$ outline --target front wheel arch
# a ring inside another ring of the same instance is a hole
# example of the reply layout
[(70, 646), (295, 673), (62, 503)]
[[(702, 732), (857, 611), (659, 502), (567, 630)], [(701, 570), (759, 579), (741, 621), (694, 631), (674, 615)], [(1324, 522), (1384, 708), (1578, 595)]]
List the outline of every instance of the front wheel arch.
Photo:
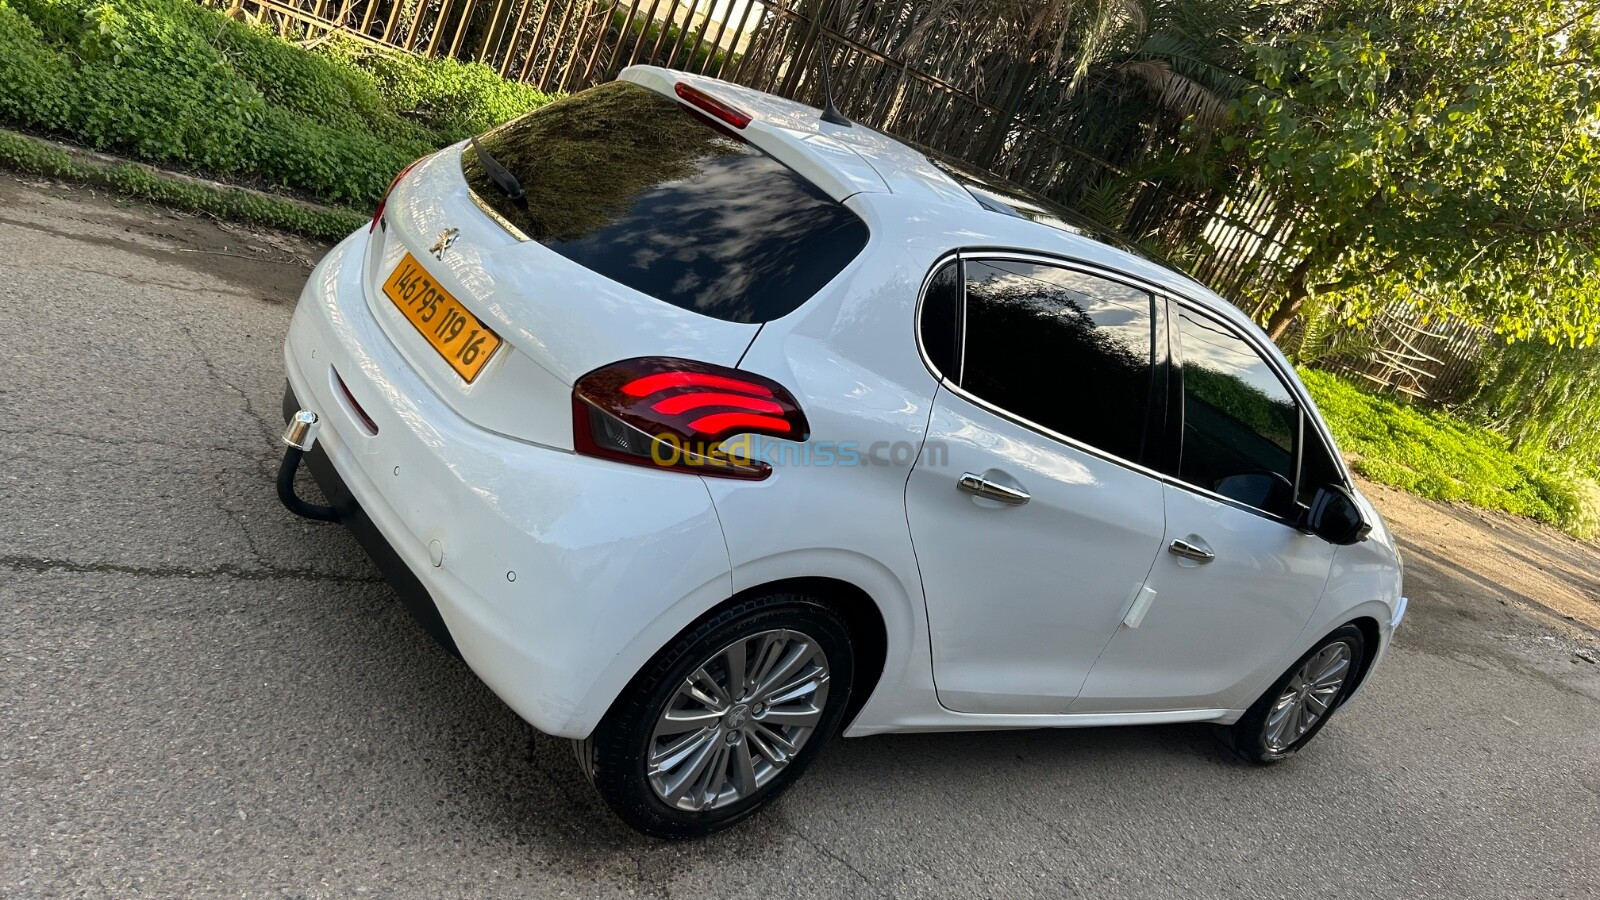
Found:
[[(1361, 631), (1367, 650), (1354, 676), (1338, 701), (1341, 706), (1362, 687), (1371, 670), (1376, 659), (1381, 637), (1380, 626), (1376, 619), (1366, 616), (1361, 616), (1344, 624), (1356, 626)], [(1331, 629), (1323, 639), (1338, 629)]]

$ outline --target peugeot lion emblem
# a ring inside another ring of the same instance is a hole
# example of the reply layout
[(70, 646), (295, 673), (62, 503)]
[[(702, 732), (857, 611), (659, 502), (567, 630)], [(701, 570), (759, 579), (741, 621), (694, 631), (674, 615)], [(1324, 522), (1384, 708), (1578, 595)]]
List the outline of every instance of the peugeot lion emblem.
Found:
[(445, 253), (453, 245), (460, 233), (458, 228), (449, 228), (440, 233), (437, 240), (428, 250), (441, 262)]

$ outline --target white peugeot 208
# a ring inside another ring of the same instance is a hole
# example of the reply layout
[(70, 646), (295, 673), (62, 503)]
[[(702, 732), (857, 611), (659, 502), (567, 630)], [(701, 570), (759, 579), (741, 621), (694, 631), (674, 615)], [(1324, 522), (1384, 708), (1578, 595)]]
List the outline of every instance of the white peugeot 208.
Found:
[[(790, 101), (711, 79), (642, 66), (416, 163), (398, 176), (371, 223), (330, 251), (306, 285), (287, 336), (286, 452), (278, 493), (297, 513), (346, 523), (424, 624), (534, 728), (573, 740), (582, 770), (622, 820), (659, 837), (701, 835), (748, 816), (793, 783), (833, 734), (1212, 721), (1246, 760), (1281, 760), (1307, 743), (1368, 676), (1405, 611), (1396, 544), (1350, 478), (1296, 373), (1248, 317), (1192, 280), (1085, 232), (1041, 199), (942, 164), (877, 132)], [(297, 497), (294, 474), (305, 463), (328, 505)]]

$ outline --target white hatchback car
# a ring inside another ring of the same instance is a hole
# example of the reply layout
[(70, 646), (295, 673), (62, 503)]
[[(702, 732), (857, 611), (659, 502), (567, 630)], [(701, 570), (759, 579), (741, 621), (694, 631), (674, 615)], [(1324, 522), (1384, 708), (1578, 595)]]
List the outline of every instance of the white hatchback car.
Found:
[[(760, 808), (800, 775), (832, 734), (1184, 722), (1222, 723), (1242, 756), (1261, 763), (1295, 753), (1362, 684), (1404, 613), (1398, 552), (1374, 509), (1355, 489), (1296, 373), (1245, 315), (1192, 280), (1080, 231), (1039, 199), (935, 165), (923, 154), (864, 127), (820, 121), (816, 109), (719, 81), (647, 66), (418, 161), (397, 178), (370, 225), (336, 246), (310, 276), (286, 338), (289, 433), (279, 493), (296, 512), (346, 522), (427, 627), (536, 729), (575, 740), (582, 769), (621, 819), (650, 834), (678, 838), (725, 827)], [(329, 501), (325, 508), (296, 498), (293, 476), (304, 459)]]

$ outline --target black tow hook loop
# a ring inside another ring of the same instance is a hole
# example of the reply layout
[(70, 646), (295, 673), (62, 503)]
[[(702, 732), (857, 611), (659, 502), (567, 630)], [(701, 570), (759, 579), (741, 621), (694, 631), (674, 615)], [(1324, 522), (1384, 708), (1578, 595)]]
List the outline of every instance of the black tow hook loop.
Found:
[(294, 486), (295, 478), (306, 451), (312, 444), (311, 431), (317, 423), (317, 414), (308, 410), (299, 410), (290, 420), (282, 440), (288, 446), (278, 472), (277, 489), (279, 500), (291, 512), (304, 518), (319, 521), (340, 522), (339, 513), (332, 507), (309, 503), (296, 496)]

